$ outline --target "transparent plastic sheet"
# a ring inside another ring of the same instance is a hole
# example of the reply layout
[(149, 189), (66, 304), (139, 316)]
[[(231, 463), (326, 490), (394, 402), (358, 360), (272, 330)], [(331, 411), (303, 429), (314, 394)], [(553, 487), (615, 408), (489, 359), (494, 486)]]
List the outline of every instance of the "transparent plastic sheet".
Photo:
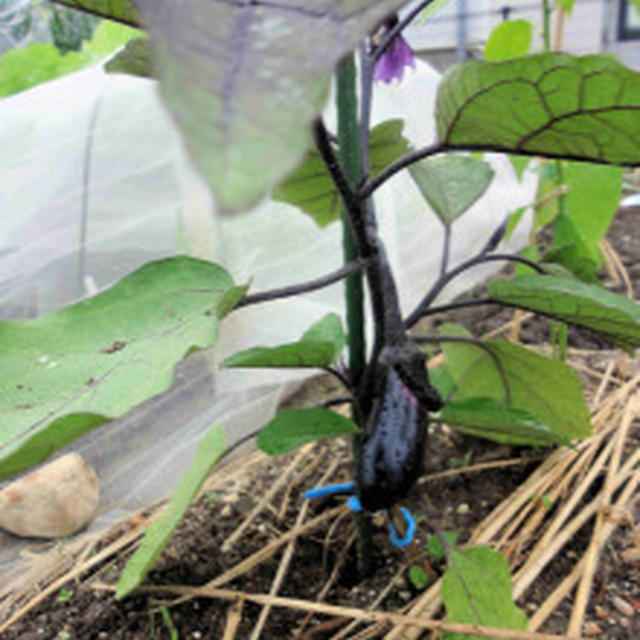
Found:
[[(171, 119), (158, 99), (154, 82), (122, 75), (105, 75), (101, 68), (91, 68), (0, 101), (0, 317), (5, 319), (37, 316), (99, 291), (150, 260), (182, 252), (219, 262), (230, 271), (236, 282), (251, 282), (252, 292), (314, 278), (341, 266), (340, 224), (319, 230), (309, 218), (287, 204), (267, 201), (248, 214), (227, 218), (216, 216), (208, 191), (189, 164)], [(216, 423), (224, 427), (229, 445), (269, 420), (283, 396), (312, 373), (292, 370), (216, 370), (215, 362), (236, 350), (257, 344), (268, 345), (297, 339), (308, 326), (329, 311), (343, 313), (343, 291), (340, 283), (315, 293), (240, 309), (223, 321), (217, 347), (211, 352), (196, 354), (178, 367), (173, 389), (86, 436), (69, 448), (80, 451), (96, 469), (101, 481), (101, 510), (89, 529), (93, 532), (170, 493), (187, 467), (203, 432)], [(406, 172), (402, 172), (375, 194), (381, 228), (400, 287), (402, 305), (406, 312), (419, 300), (438, 271), (443, 230)], [(520, 183), (507, 159), (496, 155), (489, 159), (497, 173), (487, 193), (453, 227), (451, 265), (479, 250), (508, 213), (533, 201), (536, 177), (528, 171)], [(434, 139), (433, 107), (439, 75), (419, 61), (415, 72), (408, 71), (401, 85), (376, 86), (373, 123), (396, 117), (406, 119), (405, 134), (415, 147)], [(446, 288), (439, 300), (444, 302), (471, 288), (501, 266), (494, 264), (472, 270)], [(20, 551), (33, 543), (0, 532), (0, 570), (14, 564)], [(525, 216), (509, 244), (521, 248), (529, 234), (529, 216)], [(327, 112), (327, 123), (333, 129), (334, 117)]]

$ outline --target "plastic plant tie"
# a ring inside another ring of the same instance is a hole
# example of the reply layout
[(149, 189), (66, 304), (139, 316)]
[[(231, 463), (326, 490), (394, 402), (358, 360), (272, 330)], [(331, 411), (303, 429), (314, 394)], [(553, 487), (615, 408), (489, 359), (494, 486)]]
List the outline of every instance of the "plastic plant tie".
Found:
[(355, 486), (355, 482), (347, 482), (349, 483), (337, 484), (333, 484), (322, 487), (318, 487), (305, 491), (305, 498), (308, 499), (319, 498), (331, 495), (335, 495), (354, 492)]
[[(400, 507), (400, 511), (405, 521), (406, 526), (405, 535), (400, 538), (386, 509), (385, 512), (388, 518), (390, 540), (394, 546), (401, 548), (408, 546), (412, 541), (414, 537), (417, 525), (415, 520), (409, 510), (404, 507)], [(315, 488), (305, 491), (305, 498), (310, 499), (319, 498), (331, 495), (336, 495), (353, 492), (355, 489), (355, 482), (348, 482), (350, 483), (335, 484)], [(350, 496), (347, 501), (347, 505), (350, 510), (356, 512), (362, 511), (362, 506), (358, 497), (355, 494)]]
[(390, 516), (388, 516), (390, 535), (390, 539), (393, 545), (400, 548), (408, 546), (412, 541), (414, 537), (416, 529), (416, 522), (409, 510), (404, 507), (400, 507), (400, 511), (405, 520), (406, 526), (405, 535), (401, 538), (398, 536)]

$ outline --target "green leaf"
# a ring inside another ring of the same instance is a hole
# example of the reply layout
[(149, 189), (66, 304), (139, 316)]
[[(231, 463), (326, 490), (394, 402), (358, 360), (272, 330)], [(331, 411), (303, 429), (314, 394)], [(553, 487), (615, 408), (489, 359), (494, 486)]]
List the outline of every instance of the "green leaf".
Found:
[(149, 47), (149, 42), (147, 38), (136, 38), (129, 41), (123, 50), (116, 54), (116, 56), (105, 65), (105, 70), (110, 73), (123, 73), (143, 77), (153, 77), (151, 55)]
[(640, 130), (640, 73), (628, 69), (609, 57), (600, 55), (579, 57), (558, 53), (545, 53), (497, 63), (473, 61), (458, 65), (446, 74), (440, 84), (436, 108), (437, 127), (442, 142), (447, 146), (544, 155), (627, 165), (640, 163), (640, 141), (629, 133)]
[[(548, 272), (550, 266), (560, 267), (565, 270), (565, 276), (574, 277), (586, 283), (598, 283), (598, 270), (599, 266), (595, 259), (585, 255), (586, 251), (583, 244), (573, 243), (557, 246), (550, 249), (544, 254), (543, 260), (545, 268)], [(517, 275), (521, 275), (525, 272), (521, 271)]]
[(186, 257), (176, 257), (149, 263), (95, 297), (33, 320), (0, 323), (0, 369), (4, 372), (0, 384), (0, 479), (4, 479), (43, 460), (58, 449), (92, 429), (121, 416), (140, 403), (166, 390), (172, 382), (174, 366), (193, 350), (210, 346), (215, 342), (221, 311), (217, 304), (228, 299), (233, 283), (228, 273), (215, 264)]
[(312, 441), (356, 433), (360, 429), (353, 421), (327, 409), (321, 408), (313, 408), (309, 409), (296, 409), (280, 411), (261, 431), (257, 439), (258, 448), (270, 455), (282, 455)]
[(105, 58), (134, 38), (142, 36), (143, 32), (138, 29), (107, 20), (102, 20), (96, 29), (91, 40), (83, 44), (83, 52), (87, 53), (94, 62)]
[(485, 161), (474, 157), (452, 154), (448, 154), (426, 158), (410, 166), (409, 171), (421, 192), (444, 225), (450, 225), (473, 205), (485, 192), (494, 176), (494, 172)]
[[(307, 214), (322, 228), (339, 218), (341, 206), (341, 199), (320, 155), (314, 147), (310, 147), (302, 163), (273, 191), (272, 198), (298, 207)], [(372, 129), (370, 135), (370, 157), (371, 173), (376, 174), (394, 161), (410, 151), (409, 142), (402, 136), (403, 120), (396, 119), (383, 122)]]
[(484, 57), (485, 61), (502, 61), (524, 56), (528, 54), (530, 49), (532, 37), (532, 25), (530, 21), (526, 20), (502, 21), (498, 26), (494, 28), (485, 46)]
[[(569, 15), (572, 13), (573, 7), (575, 3), (575, 0), (555, 0), (556, 4), (564, 9)], [(634, 0), (632, 0), (633, 3)]]
[[(435, 534), (431, 534), (428, 538), (425, 548), (430, 558), (434, 560), (439, 560), (445, 558), (446, 554), (446, 551), (439, 537)], [(456, 545), (459, 535), (456, 531), (443, 531), (442, 536), (447, 544), (452, 547)]]
[(456, 385), (454, 378), (444, 366), (440, 366), (435, 368), (429, 369), (429, 380), (431, 385), (434, 386), (442, 398), (446, 398), (455, 391)]
[(25, 47), (11, 49), (0, 56), (0, 97), (9, 96), (37, 85), (87, 67), (104, 58), (139, 32), (131, 28), (104, 21), (98, 26), (91, 41), (84, 43), (81, 51), (63, 54), (51, 44), (33, 43)]
[(625, 349), (631, 349), (640, 346), (640, 304), (625, 297), (608, 291), (598, 286), (585, 284), (574, 279), (555, 276), (527, 275), (518, 277), (511, 281), (492, 282), (489, 289), (491, 297), (499, 301), (540, 313), (567, 323), (585, 327), (603, 334), (616, 344)]
[(259, 367), (280, 367), (289, 368), (308, 367), (321, 368), (330, 366), (339, 356), (346, 342), (340, 318), (337, 314), (329, 313), (305, 332), (299, 341), (274, 347), (254, 347), (234, 354), (223, 361), (221, 366), (229, 368), (236, 367), (254, 368)]
[(516, 210), (510, 214), (507, 225), (504, 237), (505, 242), (509, 240), (522, 218), (528, 207), (521, 207)]
[(140, 546), (126, 564), (117, 585), (116, 598), (121, 599), (130, 594), (143, 580), (159, 556), (165, 548), (188, 508), (216, 463), (227, 449), (223, 431), (219, 426), (215, 426), (204, 436), (199, 445), (193, 462), (183, 477), (165, 509), (157, 520), (146, 530)]
[(506, 341), (497, 340), (482, 342), (485, 348), (463, 343), (443, 343), (442, 347), (445, 357), (445, 365), (457, 384), (457, 388), (450, 401), (459, 401), (471, 398), (489, 398), (503, 405), (526, 412), (552, 432), (556, 438), (570, 441), (590, 434), (589, 412), (584, 402), (580, 380), (570, 367), (560, 361), (541, 356), (526, 348)]
[(63, 4), (75, 9), (88, 12), (104, 18), (124, 23), (133, 26), (139, 26), (140, 22), (138, 13), (133, 3), (129, 0), (54, 0), (59, 4)]
[[(78, 12), (68, 8), (53, 6), (48, 6), (50, 12), (49, 19), (49, 28), (52, 38), (52, 43), (63, 53), (80, 50), (82, 46), (82, 42), (91, 38), (93, 32), (100, 19), (86, 13)], [(41, 8), (46, 12), (46, 7)]]
[(148, 27), (161, 83), (161, 91), (182, 132), (195, 164), (213, 191), (220, 210), (227, 213), (246, 209), (260, 201), (268, 192), (300, 163), (310, 143), (310, 125), (327, 101), (330, 75), (336, 63), (349, 52), (387, 16), (404, 4), (404, 0), (316, 0), (311, 4), (301, 1), (283, 4), (182, 0), (178, 9), (174, 0), (137, 0), (144, 24)]
[[(447, 568), (442, 583), (442, 596), (448, 620), (455, 622), (510, 629), (526, 630), (527, 620), (526, 615), (513, 603), (511, 580), (508, 563), (500, 553), (487, 546), (453, 550), (449, 555)], [(454, 633), (446, 633), (446, 640), (487, 640), (479, 636)]]
[(46, 43), (33, 43), (25, 47), (11, 49), (0, 56), (0, 97), (8, 96), (50, 80), (83, 68), (87, 63), (86, 57), (79, 53), (73, 52), (63, 55), (54, 45)]
[[(528, 245), (522, 249), (519, 253), (520, 256), (536, 263), (540, 261), (541, 255), (539, 245)], [(522, 275), (536, 272), (533, 268), (523, 263), (516, 263), (514, 269), (514, 276)]]
[(411, 565), (408, 571), (408, 579), (416, 589), (420, 590), (424, 590), (428, 584), (429, 580), (424, 568), (418, 565)]
[(427, 22), (437, 13), (445, 6), (450, 3), (451, 0), (433, 0), (422, 10), (416, 20), (417, 24), (423, 24)]
[(536, 198), (537, 205), (534, 212), (534, 221), (532, 233), (552, 223), (558, 217), (560, 210), (560, 190), (561, 182), (558, 170), (558, 162), (545, 162), (542, 166), (535, 169), (539, 176)]
[[(586, 163), (563, 163), (563, 178), (567, 187), (562, 214), (557, 218), (554, 228), (554, 247), (560, 247), (566, 245), (575, 247), (576, 259), (592, 260), (597, 269), (602, 263), (599, 245), (606, 233), (618, 207), (622, 194), (622, 169), (618, 167), (599, 166)], [(570, 263), (562, 263), (570, 269)]]
[(559, 444), (567, 444), (567, 439), (561, 435), (555, 433), (528, 412), (524, 410), (501, 404), (490, 398), (484, 397), (471, 397), (455, 401), (448, 402), (439, 414), (438, 419), (466, 434), (486, 439), (503, 444), (535, 446), (541, 446)]
[(517, 177), (521, 181), (525, 170), (531, 162), (531, 158), (527, 156), (522, 156), (511, 154), (507, 156), (512, 165)]

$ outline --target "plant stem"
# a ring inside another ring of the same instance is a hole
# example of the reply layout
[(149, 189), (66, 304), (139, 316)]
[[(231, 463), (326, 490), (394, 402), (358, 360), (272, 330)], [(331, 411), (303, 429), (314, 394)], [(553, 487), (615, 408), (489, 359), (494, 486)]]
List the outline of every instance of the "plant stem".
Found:
[[(360, 178), (359, 132), (355, 61), (353, 54), (349, 54), (340, 63), (337, 74), (337, 92), (336, 99), (338, 118), (338, 151), (340, 162), (348, 183), (352, 187), (357, 184)], [(366, 346), (364, 328), (364, 304), (363, 281), (361, 274), (355, 274), (345, 279), (346, 315), (350, 377), (356, 387), (364, 370), (366, 355)], [(343, 257), (345, 266), (359, 257), (347, 213), (343, 209), (341, 214), (343, 234)]]
[(362, 185), (358, 191), (357, 196), (363, 199), (370, 197), (373, 193), (379, 187), (396, 173), (423, 158), (446, 151), (449, 147), (438, 142), (432, 145), (427, 146), (412, 152), (402, 157), (388, 166), (375, 176)]
[(443, 249), (440, 268), (440, 278), (446, 274), (448, 265), (449, 259), (451, 240), (451, 235), (452, 227), (450, 223), (444, 225), (444, 232)]
[(405, 327), (409, 328), (415, 324), (426, 312), (431, 304), (450, 281), (468, 269), (483, 263), (494, 261), (510, 261), (522, 263), (530, 267), (540, 274), (545, 274), (544, 269), (536, 263), (521, 256), (510, 254), (489, 254), (487, 255), (482, 253), (464, 262), (448, 272), (442, 275), (434, 284), (431, 289), (411, 313), (405, 321)]
[(428, 316), (469, 307), (480, 306), (491, 304), (501, 304), (501, 303), (491, 298), (480, 298), (476, 299), (458, 301), (447, 304), (435, 306), (432, 306), (425, 310), (421, 317)]
[(348, 277), (358, 273), (364, 268), (364, 261), (356, 260), (335, 271), (315, 279), (301, 283), (280, 288), (246, 295), (237, 303), (236, 308), (297, 295), (310, 292), (328, 286)]
[(544, 48), (545, 52), (549, 52), (551, 47), (551, 28), (550, 23), (551, 11), (550, 0), (542, 0), (543, 18), (543, 40)]
[[(358, 122), (358, 101), (357, 96), (355, 59), (353, 54), (349, 54), (339, 64), (337, 72), (337, 82), (336, 99), (338, 126), (338, 153), (341, 167), (349, 189), (355, 188), (361, 178), (361, 133)], [(347, 338), (350, 375), (353, 384), (356, 389), (365, 370), (366, 356), (363, 280), (361, 274), (348, 277), (345, 283)], [(371, 547), (371, 529), (368, 514), (359, 511), (355, 515), (357, 531), (357, 549), (358, 571), (362, 577), (370, 573), (372, 564)], [(349, 216), (350, 212), (345, 209), (350, 206), (346, 201), (341, 213), (343, 236), (343, 262), (347, 264), (360, 257)], [(356, 467), (360, 452), (360, 442), (357, 436), (352, 441), (353, 460)], [(352, 415), (359, 425), (363, 418), (352, 405)]]

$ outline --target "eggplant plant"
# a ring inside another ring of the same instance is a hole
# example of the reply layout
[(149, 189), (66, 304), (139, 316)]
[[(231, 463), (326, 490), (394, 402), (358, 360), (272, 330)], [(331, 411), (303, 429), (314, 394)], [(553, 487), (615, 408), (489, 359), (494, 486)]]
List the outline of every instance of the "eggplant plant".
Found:
[[(99, 296), (37, 320), (0, 323), (3, 431), (0, 440), (0, 479), (34, 465), (74, 439), (106, 423), (168, 387), (174, 365), (192, 350), (212, 346), (220, 320), (237, 308), (312, 291), (345, 279), (346, 329), (334, 313), (320, 319), (296, 342), (274, 347), (256, 346), (227, 358), (225, 367), (308, 367), (331, 372), (343, 383), (352, 409), (351, 420), (322, 407), (281, 411), (258, 434), (258, 446), (276, 456), (316, 439), (350, 435), (353, 442), (353, 483), (320, 488), (308, 494), (347, 493), (360, 527), (360, 570), (368, 571), (368, 513), (399, 507), (423, 470), (428, 423), (434, 420), (494, 441), (537, 446), (569, 444), (590, 434), (589, 416), (578, 377), (562, 359), (544, 357), (520, 345), (501, 340), (480, 341), (458, 326), (437, 334), (423, 334), (418, 325), (423, 318), (465, 306), (500, 305), (528, 310), (560, 323), (588, 327), (628, 351), (640, 345), (640, 310), (634, 302), (575, 276), (577, 260), (589, 250), (597, 265), (593, 240), (579, 192), (560, 193), (555, 261), (502, 252), (500, 246), (521, 215), (497, 222), (495, 231), (482, 250), (458, 264), (450, 264), (452, 226), (487, 190), (494, 172), (480, 154), (495, 150), (526, 159), (544, 157), (572, 164), (555, 166), (573, 176), (568, 185), (604, 178), (614, 199), (620, 168), (640, 162), (640, 75), (605, 55), (579, 57), (549, 52), (530, 55), (507, 34), (493, 38), (485, 60), (458, 64), (441, 79), (436, 103), (437, 143), (412, 150), (397, 120), (370, 127), (371, 104), (375, 83), (397, 81), (415, 61), (401, 33), (418, 16), (429, 19), (447, 0), (424, 0), (398, 19), (403, 0), (232, 2), (196, 0), (65, 0), (61, 3), (148, 30), (148, 39), (133, 40), (110, 65), (111, 70), (144, 69), (156, 77), (198, 169), (208, 183), (224, 216), (239, 214), (268, 194), (296, 206), (322, 225), (343, 224), (344, 267), (322, 278), (271, 291), (251, 292), (218, 265), (179, 256), (147, 265)], [(427, 248), (441, 255), (438, 278), (410, 313), (402, 314), (396, 281), (378, 228), (373, 194), (399, 171), (407, 170), (444, 227), (444, 246)], [(207, 435), (164, 515), (151, 528), (122, 574), (117, 597), (127, 596), (145, 576), (211, 468), (228, 449), (217, 427)], [(489, 262), (514, 263), (527, 270), (511, 280), (491, 281), (488, 297), (438, 304), (440, 293), (465, 271)], [(337, 131), (329, 131), (320, 115), (335, 68)], [(390, 518), (391, 541), (401, 546), (410, 542), (414, 523), (407, 509), (401, 509), (406, 530), (397, 532)], [(429, 372), (424, 345), (441, 345), (446, 364)], [(456, 552), (454, 565), (463, 566), (491, 551)], [(369, 313), (374, 333), (368, 346), (364, 328)], [(511, 624), (521, 627), (523, 614), (510, 610)], [(348, 361), (340, 359), (346, 344)]]

